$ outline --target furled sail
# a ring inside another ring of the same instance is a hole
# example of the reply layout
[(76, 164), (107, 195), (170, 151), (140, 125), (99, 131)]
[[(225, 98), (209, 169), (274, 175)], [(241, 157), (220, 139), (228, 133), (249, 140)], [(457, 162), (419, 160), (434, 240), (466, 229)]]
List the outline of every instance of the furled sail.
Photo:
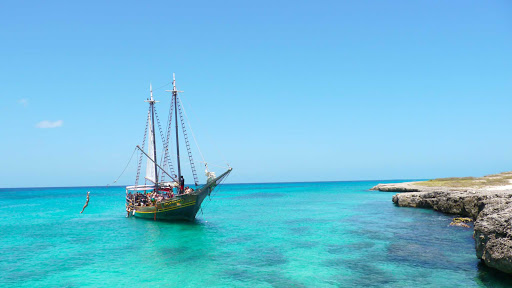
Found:
[(153, 139), (153, 129), (152, 122), (150, 116), (151, 115), (148, 115), (149, 119), (148, 118), (149, 136), (148, 151), (147, 153), (151, 159), (147, 159), (146, 171), (146, 175), (145, 178), (150, 181), (154, 183), (156, 182), (155, 167), (155, 162), (153, 161), (154, 149), (155, 149)]

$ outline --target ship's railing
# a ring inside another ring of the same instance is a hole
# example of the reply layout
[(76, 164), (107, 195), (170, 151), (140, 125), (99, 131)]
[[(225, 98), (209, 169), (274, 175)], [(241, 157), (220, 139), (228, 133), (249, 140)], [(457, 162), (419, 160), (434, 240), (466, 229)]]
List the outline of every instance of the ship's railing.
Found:
[(154, 185), (135, 185), (133, 186), (128, 186), (127, 185), (126, 190), (131, 191), (143, 191), (156, 189)]

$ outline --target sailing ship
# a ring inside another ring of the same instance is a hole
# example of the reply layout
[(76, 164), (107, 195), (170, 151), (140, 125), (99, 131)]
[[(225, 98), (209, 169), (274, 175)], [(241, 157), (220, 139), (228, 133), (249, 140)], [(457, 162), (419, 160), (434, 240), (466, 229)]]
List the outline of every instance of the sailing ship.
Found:
[[(126, 205), (127, 217), (132, 216), (156, 220), (194, 220), (205, 198), (211, 195), (212, 191), (227, 177), (232, 170), (228, 165), (227, 170), (218, 176), (208, 169), (208, 164), (204, 161), (205, 167), (206, 183), (200, 186), (194, 162), (183, 115), (184, 111), (179, 95), (181, 91), (177, 91), (175, 76), (173, 72), (172, 90), (165, 90), (172, 93), (172, 98), (165, 138), (155, 106), (158, 101), (154, 101), (152, 88), (150, 84), (150, 98), (144, 101), (149, 104), (149, 108), (144, 138), (142, 146), (136, 145), (140, 153), (138, 164), (135, 185), (126, 187)], [(185, 183), (181, 168), (179, 135), (180, 125), (181, 127), (182, 135), (187, 151), (195, 186), (194, 188), (184, 187)], [(161, 161), (158, 161), (157, 155), (155, 131), (155, 121), (158, 126), (163, 146)], [(175, 131), (175, 140), (177, 173), (176, 174), (169, 150), (172, 130)], [(146, 184), (139, 185), (142, 158), (146, 158)], [(146, 137), (147, 141), (147, 151), (145, 151)], [(173, 121), (175, 125), (172, 127)]]

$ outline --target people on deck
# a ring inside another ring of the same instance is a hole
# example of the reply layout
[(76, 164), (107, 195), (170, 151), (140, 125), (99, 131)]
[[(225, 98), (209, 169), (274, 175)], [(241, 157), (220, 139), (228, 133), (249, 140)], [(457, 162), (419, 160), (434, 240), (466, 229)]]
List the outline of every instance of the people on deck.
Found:
[[(174, 192), (174, 187), (167, 188), (163, 188), (158, 191), (155, 190), (151, 192), (144, 191), (143, 193), (141, 192), (128, 193), (126, 197), (127, 205), (127, 212), (131, 209), (136, 206), (140, 207), (147, 206), (153, 206), (160, 202), (173, 198), (177, 195), (181, 195), (188, 194), (194, 192), (194, 189), (184, 186), (184, 178), (182, 175), (176, 188), (176, 195)], [(89, 199), (88, 195), (86, 206), (85, 204), (84, 209), (87, 205)]]
[(183, 194), (184, 190), (184, 185), (185, 181), (183, 176), (180, 176), (180, 194)]

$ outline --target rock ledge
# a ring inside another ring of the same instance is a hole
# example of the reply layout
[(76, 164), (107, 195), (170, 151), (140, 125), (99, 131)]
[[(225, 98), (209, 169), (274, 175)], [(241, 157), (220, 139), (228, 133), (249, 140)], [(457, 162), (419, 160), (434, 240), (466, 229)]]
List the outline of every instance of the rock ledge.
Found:
[(392, 200), (397, 206), (409, 207), (429, 208), (446, 213), (475, 218), (474, 234), (476, 251), (476, 256), (483, 261), (486, 265), (507, 273), (512, 273), (512, 190), (509, 185), (493, 187), (427, 187), (420, 185), (426, 182), (409, 182), (405, 183), (380, 184), (370, 189), (387, 192), (402, 192), (393, 196)]

